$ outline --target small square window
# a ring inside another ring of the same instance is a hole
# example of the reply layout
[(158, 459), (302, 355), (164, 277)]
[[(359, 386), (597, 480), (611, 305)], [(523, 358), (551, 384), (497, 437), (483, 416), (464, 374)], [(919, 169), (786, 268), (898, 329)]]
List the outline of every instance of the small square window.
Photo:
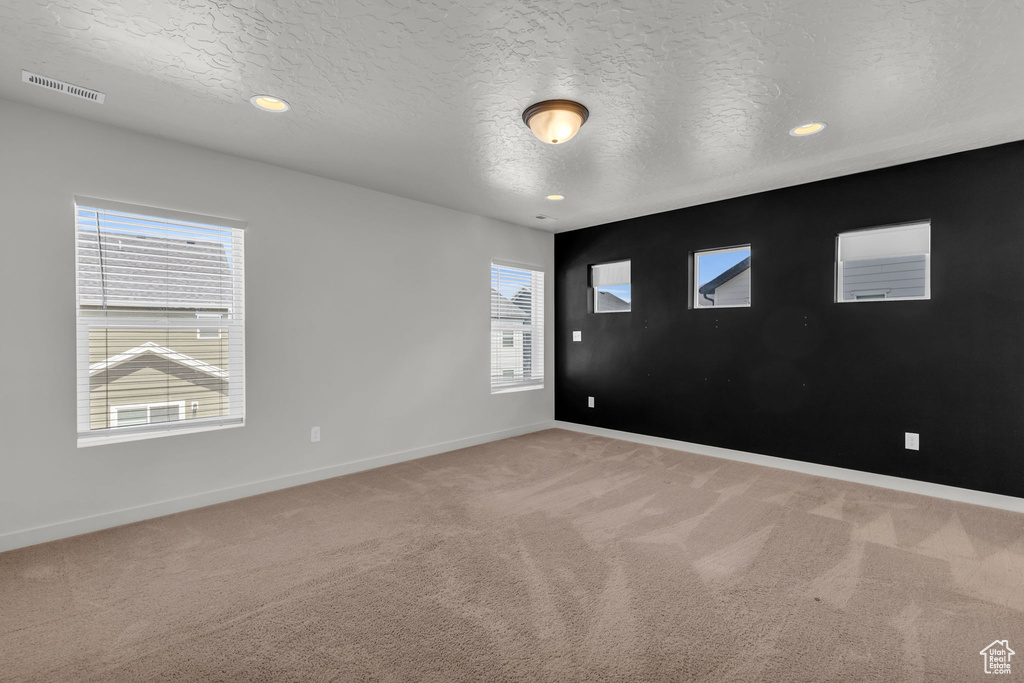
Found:
[(751, 303), (751, 245), (694, 252), (693, 261), (694, 266), (693, 307), (700, 308), (750, 307)]
[(845, 232), (837, 236), (836, 302), (911, 300), (930, 298), (930, 222), (923, 222), (905, 225)]
[(631, 261), (627, 260), (618, 262), (595, 265), (591, 266), (591, 284), (593, 291), (593, 309), (595, 313), (627, 312), (631, 311)]

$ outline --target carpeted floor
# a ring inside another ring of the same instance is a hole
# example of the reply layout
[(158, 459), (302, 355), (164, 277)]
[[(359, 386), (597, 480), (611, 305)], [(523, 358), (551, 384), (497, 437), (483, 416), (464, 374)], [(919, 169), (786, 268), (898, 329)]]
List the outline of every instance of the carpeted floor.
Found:
[(7, 681), (596, 681), (928, 681), (985, 680), (981, 649), (999, 638), (1021, 653), (1011, 676), (1024, 677), (1024, 517), (1017, 514), (559, 430), (550, 430), (0, 555), (0, 680)]

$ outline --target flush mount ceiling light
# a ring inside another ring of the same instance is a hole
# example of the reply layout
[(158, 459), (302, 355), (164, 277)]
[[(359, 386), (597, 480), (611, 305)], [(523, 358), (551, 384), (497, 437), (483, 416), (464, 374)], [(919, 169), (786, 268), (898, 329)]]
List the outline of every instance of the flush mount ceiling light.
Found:
[(285, 100), (269, 95), (255, 95), (249, 100), (253, 105), (262, 110), (276, 113), (280, 113), (290, 110), (290, 105)]
[(589, 117), (589, 112), (586, 107), (576, 102), (568, 100), (547, 100), (530, 105), (523, 113), (523, 121), (541, 141), (550, 144), (560, 144), (572, 139)]
[(560, 201), (564, 199), (564, 196), (560, 194), (552, 194), (546, 196), (546, 199), (553, 201)]
[(790, 130), (789, 134), (796, 137), (800, 137), (812, 135), (820, 132), (825, 129), (826, 124), (822, 122), (810, 122), (796, 126)]

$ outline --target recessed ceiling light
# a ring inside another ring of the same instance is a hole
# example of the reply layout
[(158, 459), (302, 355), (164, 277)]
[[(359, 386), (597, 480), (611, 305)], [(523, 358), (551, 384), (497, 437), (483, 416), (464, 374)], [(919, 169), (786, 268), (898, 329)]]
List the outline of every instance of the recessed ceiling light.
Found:
[(533, 104), (524, 111), (522, 117), (524, 122), (533, 132), (535, 136), (543, 142), (550, 144), (560, 144), (572, 139), (589, 117), (589, 110), (581, 104), (568, 100), (548, 100)]
[(552, 194), (546, 196), (546, 199), (553, 201), (560, 201), (564, 199), (564, 196), (560, 194)]
[(826, 124), (822, 122), (809, 122), (797, 126), (790, 130), (789, 135), (798, 137), (812, 135), (820, 132), (825, 129)]
[(290, 105), (285, 100), (269, 95), (255, 95), (250, 100), (253, 105), (262, 110), (276, 113), (280, 113), (290, 110)]

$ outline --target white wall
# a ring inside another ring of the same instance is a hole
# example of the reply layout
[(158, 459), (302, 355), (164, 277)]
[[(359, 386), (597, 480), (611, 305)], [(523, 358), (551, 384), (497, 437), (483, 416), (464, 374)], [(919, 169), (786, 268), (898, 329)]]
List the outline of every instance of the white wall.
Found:
[[(6, 303), (0, 345), (0, 550), (15, 547), (526, 431), (553, 418), (552, 380), (541, 391), (489, 394), (489, 259), (541, 265), (553, 279), (553, 235), (7, 102), (0, 99), (0, 193), (3, 211), (0, 282)], [(80, 449), (76, 448), (73, 196), (77, 194), (247, 221), (246, 266), (247, 425), (241, 428)], [(548, 287), (546, 346), (548, 377), (553, 364), (552, 288)], [(323, 442), (310, 444), (309, 429), (321, 425)]]

